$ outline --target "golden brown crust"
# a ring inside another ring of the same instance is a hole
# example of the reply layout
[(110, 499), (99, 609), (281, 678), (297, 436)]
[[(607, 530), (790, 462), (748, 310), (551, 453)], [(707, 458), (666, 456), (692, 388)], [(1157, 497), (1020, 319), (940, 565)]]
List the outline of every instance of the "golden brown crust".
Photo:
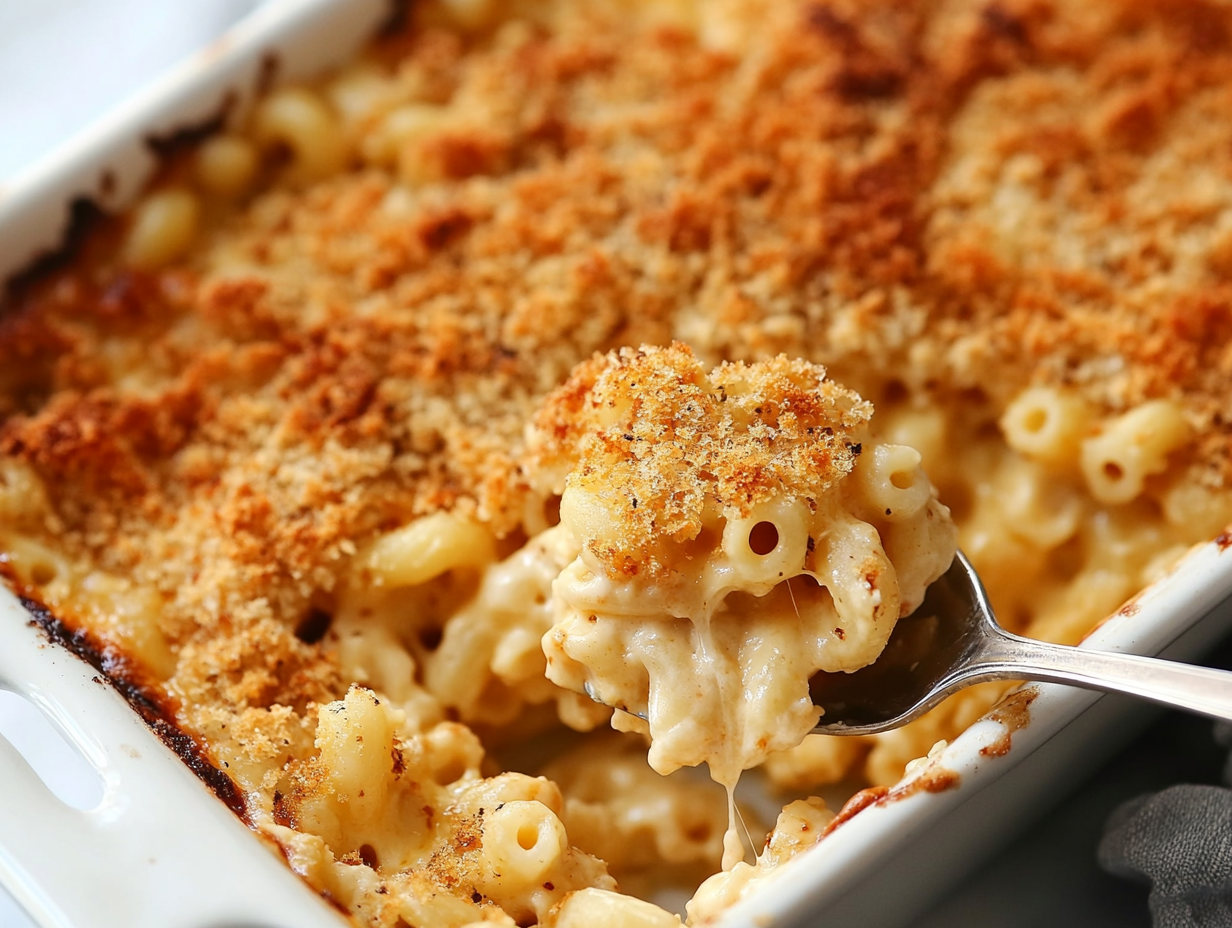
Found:
[(853, 470), (873, 408), (852, 392), (825, 379), (824, 367), (782, 357), (752, 364), (724, 363), (709, 373), (686, 345), (677, 342), (666, 348), (624, 348), (582, 364), (562, 387), (549, 396), (535, 419), (530, 445), (532, 470), (569, 474), (568, 485), (600, 498), (613, 521), (605, 527), (603, 548), (591, 551), (615, 573), (656, 572), (655, 554), (697, 538), (707, 517), (745, 518), (755, 504), (781, 496), (814, 501)]

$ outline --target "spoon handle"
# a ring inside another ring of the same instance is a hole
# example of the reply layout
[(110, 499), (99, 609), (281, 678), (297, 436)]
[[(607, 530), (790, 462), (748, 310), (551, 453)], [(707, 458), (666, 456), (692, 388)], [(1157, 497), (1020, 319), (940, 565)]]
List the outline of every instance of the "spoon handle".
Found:
[(1023, 638), (1003, 632), (988, 642), (975, 663), (982, 678), (1021, 679), (1059, 683), (1090, 689), (1122, 693), (1222, 720), (1232, 721), (1232, 672), (1200, 667), (1153, 658), (1063, 646)]

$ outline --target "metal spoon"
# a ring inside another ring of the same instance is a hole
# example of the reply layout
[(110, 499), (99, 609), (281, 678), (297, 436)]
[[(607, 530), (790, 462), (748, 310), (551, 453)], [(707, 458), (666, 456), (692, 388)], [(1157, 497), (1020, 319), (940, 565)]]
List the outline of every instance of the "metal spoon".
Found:
[(857, 736), (893, 729), (912, 721), (958, 690), (977, 683), (999, 680), (1054, 682), (1091, 689), (1123, 693), (1220, 719), (1232, 720), (1232, 673), (1145, 657), (1056, 645), (1009, 634), (997, 624), (982, 584), (966, 557), (959, 551), (948, 571), (931, 585), (920, 608), (897, 625), (885, 650), (875, 663), (853, 673), (819, 673), (810, 681), (814, 703), (824, 711), (816, 732)]

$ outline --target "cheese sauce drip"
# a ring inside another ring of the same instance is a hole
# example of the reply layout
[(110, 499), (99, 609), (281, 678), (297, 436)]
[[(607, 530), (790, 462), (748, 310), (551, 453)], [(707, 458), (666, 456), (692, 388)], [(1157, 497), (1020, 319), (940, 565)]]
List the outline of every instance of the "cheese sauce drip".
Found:
[(872, 406), (826, 378), (823, 367), (783, 358), (748, 365), (726, 364), (707, 372), (686, 346), (609, 353), (583, 365), (547, 404), (531, 435), (539, 490), (562, 493), (561, 524), (553, 529), (576, 554), (553, 582), (554, 624), (543, 639), (549, 680), (618, 708), (613, 726), (649, 732), (649, 763), (662, 773), (704, 762), (729, 794), (729, 827), (725, 840), (724, 867), (743, 859), (733, 792), (742, 771), (799, 742), (819, 719), (807, 683), (817, 671), (854, 671), (877, 659), (898, 619), (918, 606), (928, 585), (948, 567), (956, 548), (956, 531), (910, 447), (875, 443), (869, 428)]

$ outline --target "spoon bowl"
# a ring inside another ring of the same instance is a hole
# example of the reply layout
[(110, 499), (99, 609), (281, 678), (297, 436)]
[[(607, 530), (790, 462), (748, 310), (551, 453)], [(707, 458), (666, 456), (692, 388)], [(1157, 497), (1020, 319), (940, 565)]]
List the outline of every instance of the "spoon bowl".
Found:
[(998, 626), (985, 591), (973, 567), (960, 550), (948, 570), (930, 586), (919, 609), (898, 623), (882, 655), (872, 664), (852, 673), (817, 673), (810, 682), (814, 703), (824, 711), (815, 732), (836, 735), (867, 735), (900, 727), (920, 716), (957, 691), (974, 684), (999, 680), (1056, 682), (1085, 688), (1124, 693), (1224, 720), (1232, 720), (1232, 673), (1150, 658), (1057, 645), (1013, 635)]

